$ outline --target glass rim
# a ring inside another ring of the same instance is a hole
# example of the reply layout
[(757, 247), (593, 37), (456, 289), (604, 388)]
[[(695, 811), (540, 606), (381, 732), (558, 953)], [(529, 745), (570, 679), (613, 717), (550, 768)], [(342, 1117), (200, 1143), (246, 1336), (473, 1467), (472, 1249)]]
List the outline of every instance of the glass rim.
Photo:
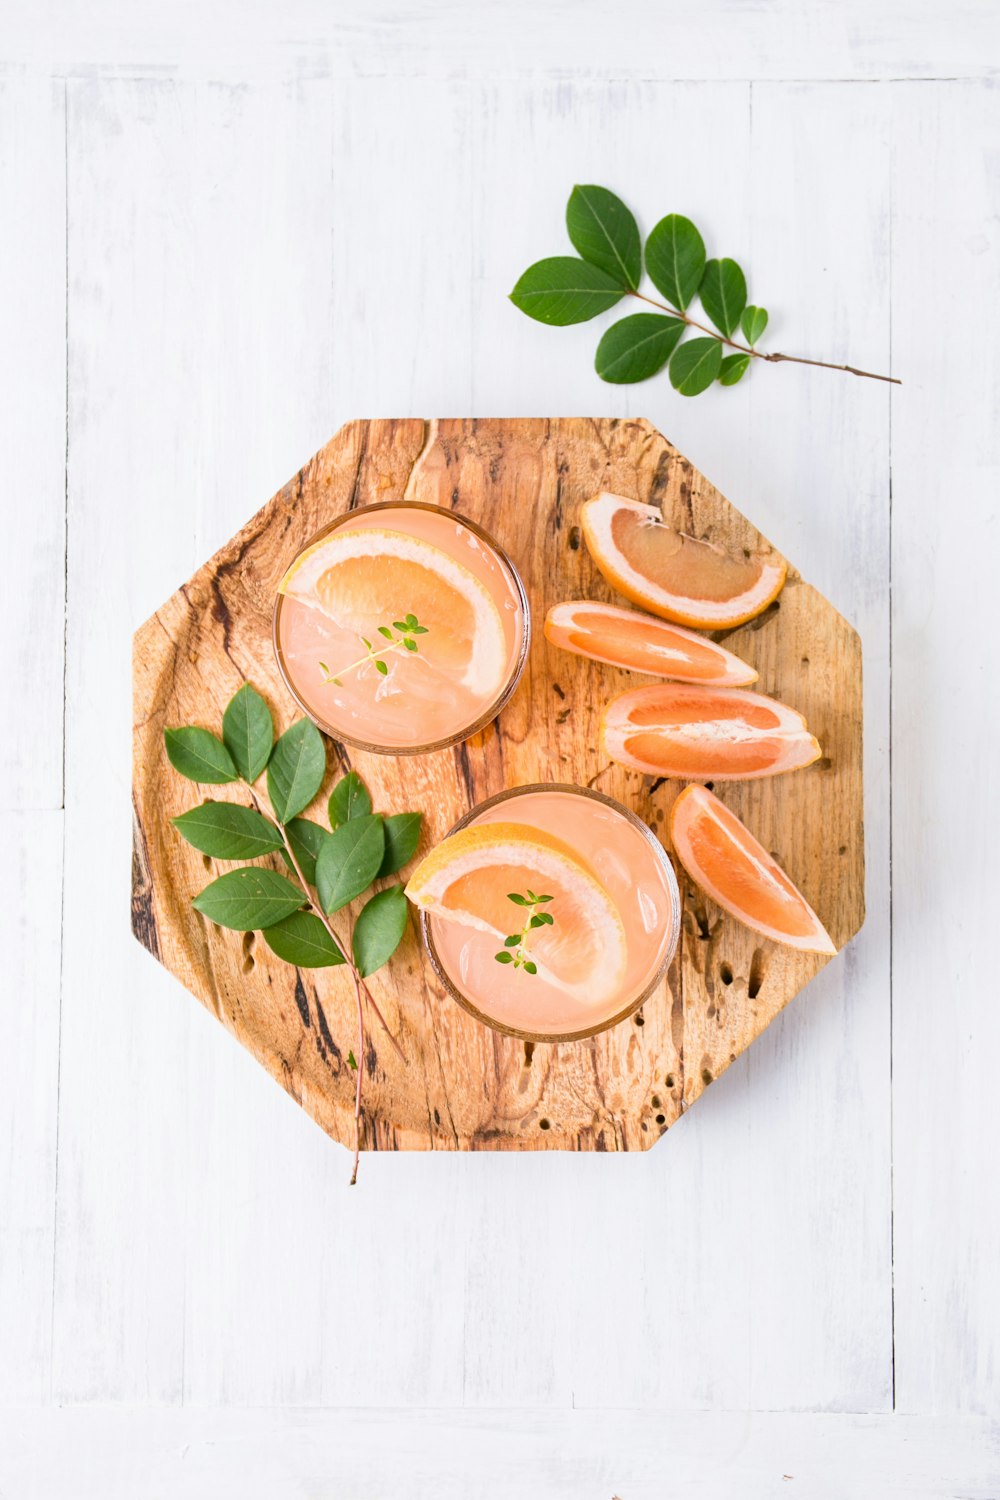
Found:
[(335, 728), (310, 708), (294, 685), (286, 668), (279, 642), (279, 621), (285, 594), (276, 593), (272, 617), (272, 646), (280, 674), (287, 690), (299, 709), (326, 735), (355, 749), (382, 755), (408, 756), (431, 753), (463, 743), (492, 723), (507, 704), (518, 686), (526, 666), (531, 640), (531, 610), (525, 585), (517, 568), (504, 548), (479, 522), (449, 507), (426, 502), (401, 499), (374, 503), (349, 509), (318, 530), (298, 548), (292, 561), (349, 520), (378, 511), (406, 509), (421, 510), (448, 516), (467, 528), (491, 549), (510, 578), (521, 610), (522, 626), (520, 647), (505, 684), (495, 699), (471, 724), (453, 735), (418, 746), (383, 745), (366, 741)]
[(575, 794), (602, 803), (621, 815), (641, 833), (656, 855), (664, 874), (670, 900), (672, 929), (670, 938), (660, 963), (638, 996), (605, 1021), (573, 1032), (547, 1033), (523, 1030), (491, 1018), (462, 993), (446, 971), (434, 943), (431, 927), (432, 914), (424, 910), (420, 911), (420, 927), (425, 950), (435, 974), (450, 996), (471, 1016), (502, 1035), (535, 1043), (563, 1043), (587, 1039), (610, 1029), (633, 1016), (652, 995), (674, 960), (680, 939), (681, 915), (680, 891), (675, 869), (666, 849), (652, 829), (639, 816), (616, 799), (596, 790), (568, 783), (536, 782), (505, 790), (477, 804), (461, 817), (449, 831), (446, 838), (460, 831), (486, 810), (501, 803), (525, 794), (554, 792)]

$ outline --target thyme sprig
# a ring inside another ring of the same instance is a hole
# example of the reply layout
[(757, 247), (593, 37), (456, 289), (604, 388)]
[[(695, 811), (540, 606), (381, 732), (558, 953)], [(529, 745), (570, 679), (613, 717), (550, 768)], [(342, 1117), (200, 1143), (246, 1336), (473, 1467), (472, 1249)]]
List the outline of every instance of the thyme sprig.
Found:
[(319, 665), (324, 675), (322, 682), (342, 686), (342, 677), (371, 661), (380, 675), (388, 675), (388, 666), (383, 658), (401, 649), (415, 654), (418, 650), (417, 636), (428, 633), (428, 627), (421, 625), (414, 613), (407, 613), (404, 619), (394, 621), (392, 625), (379, 625), (378, 634), (391, 644), (377, 648), (374, 642), (363, 636), (358, 636), (365, 648), (365, 654), (347, 666), (339, 669), (335, 675), (325, 662), (320, 661)]
[(541, 927), (554, 924), (554, 917), (548, 911), (538, 911), (539, 907), (554, 900), (550, 894), (537, 894), (529, 889), (524, 894), (508, 892), (508, 899), (516, 905), (525, 909), (525, 920), (520, 930), (507, 936), (504, 941), (504, 948), (495, 955), (496, 961), (502, 964), (513, 964), (515, 969), (522, 968), (529, 975), (537, 975), (537, 965), (531, 957), (527, 947), (528, 937), (531, 931)]

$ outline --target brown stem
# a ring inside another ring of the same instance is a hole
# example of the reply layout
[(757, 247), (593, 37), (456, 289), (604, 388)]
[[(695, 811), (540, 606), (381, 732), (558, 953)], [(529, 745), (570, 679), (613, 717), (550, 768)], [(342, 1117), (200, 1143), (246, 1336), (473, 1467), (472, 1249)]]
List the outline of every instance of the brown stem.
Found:
[(687, 314), (648, 297), (637, 291), (629, 289), (629, 294), (716, 339), (721, 343), (751, 357), (770, 362), (791, 362), (850, 373), (856, 376), (901, 385), (901, 379), (862, 370), (846, 364), (839, 364), (780, 353), (764, 353), (724, 335), (691, 317)]
[(358, 1037), (358, 1052), (356, 1060), (355, 1135), (354, 1157), (350, 1185), (356, 1185), (359, 1166), (362, 1092), (365, 1058), (365, 1044), (364, 1011), (361, 995), (361, 981), (356, 968), (351, 964), (351, 970), (354, 980), (357, 1003)]

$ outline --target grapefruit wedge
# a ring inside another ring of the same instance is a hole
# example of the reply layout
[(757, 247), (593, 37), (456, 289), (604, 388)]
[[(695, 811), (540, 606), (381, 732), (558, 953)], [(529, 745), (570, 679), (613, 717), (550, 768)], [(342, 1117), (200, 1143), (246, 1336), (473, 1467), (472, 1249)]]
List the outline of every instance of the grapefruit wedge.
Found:
[(651, 775), (692, 781), (752, 779), (798, 769), (818, 759), (821, 747), (808, 730), (802, 714), (763, 694), (735, 689), (664, 683), (636, 688), (613, 699), (605, 709), (602, 725), (604, 747), (609, 757), (622, 765)]
[(524, 907), (511, 904), (510, 893), (523, 895), (530, 890), (551, 897), (540, 909), (553, 920), (528, 932), (526, 944), (539, 972), (556, 985), (571, 991), (585, 986), (589, 999), (604, 1001), (616, 997), (624, 980), (627, 958), (626, 933), (616, 904), (588, 866), (565, 844), (541, 829), (513, 823), (498, 822), (465, 828), (443, 840), (417, 867), (404, 890), (407, 897), (422, 911), (493, 934), (501, 944), (523, 918)]
[(607, 581), (622, 594), (661, 617), (679, 624), (705, 629), (727, 628), (742, 624), (759, 614), (776, 598), (785, 581), (787, 566), (779, 557), (733, 556), (720, 548), (667, 527), (658, 508), (606, 492), (584, 503), (581, 516), (582, 531), (590, 554)]
[(677, 797), (670, 815), (670, 833), (675, 853), (692, 880), (736, 920), (769, 938), (796, 949), (833, 956), (837, 949), (818, 917), (775, 860), (726, 806), (705, 787), (689, 786)]
[(711, 640), (647, 614), (606, 603), (580, 600), (564, 602), (550, 609), (543, 628), (547, 639), (557, 647), (604, 663), (672, 679), (726, 686), (745, 686), (754, 682), (758, 675), (753, 668)]
[(374, 638), (380, 627), (390, 625), (402, 613), (412, 613), (424, 628), (419, 653), (421, 670), (426, 665), (488, 697), (500, 690), (506, 672), (508, 655), (501, 615), (486, 586), (470, 571), (438, 547), (422, 539), (385, 528), (369, 527), (334, 531), (298, 556), (279, 586), (279, 591), (323, 612), (341, 628), (360, 638)]

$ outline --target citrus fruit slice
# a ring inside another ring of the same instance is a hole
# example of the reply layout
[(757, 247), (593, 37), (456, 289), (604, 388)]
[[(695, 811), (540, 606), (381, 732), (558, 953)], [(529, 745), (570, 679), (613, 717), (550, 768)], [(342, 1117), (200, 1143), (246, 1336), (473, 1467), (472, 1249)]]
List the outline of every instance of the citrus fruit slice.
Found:
[(610, 584), (634, 602), (675, 623), (707, 629), (733, 627), (753, 618), (775, 599), (785, 582), (786, 564), (778, 558), (732, 556), (720, 548), (667, 527), (658, 508), (609, 493), (603, 493), (583, 504), (581, 521), (584, 538), (594, 562)]
[(640, 612), (605, 603), (581, 600), (564, 602), (550, 609), (543, 629), (548, 640), (560, 648), (609, 664), (672, 679), (727, 686), (745, 686), (757, 680), (757, 671), (714, 642), (681, 627)]
[(322, 611), (342, 629), (369, 640), (402, 616), (414, 615), (423, 628), (418, 649), (421, 663), (489, 698), (501, 689), (509, 656), (500, 613), (487, 588), (474, 574), (436, 546), (420, 538), (387, 529), (368, 527), (333, 532), (302, 553), (286, 574), (278, 591)]
[(495, 935), (500, 944), (525, 921), (525, 905), (510, 901), (510, 894), (523, 895), (530, 891), (553, 898), (537, 908), (552, 918), (551, 922), (528, 931), (524, 945), (542, 975), (566, 990), (584, 988), (593, 1003), (614, 998), (620, 989), (626, 972), (627, 951), (625, 930), (616, 904), (586, 864), (566, 845), (544, 830), (515, 823), (496, 822), (466, 828), (446, 838), (417, 867), (406, 886), (405, 895), (421, 910)]
[(838, 951), (818, 917), (775, 860), (726, 806), (705, 787), (689, 786), (677, 797), (670, 816), (670, 833), (675, 853), (689, 875), (715, 902), (738, 921), (769, 938), (796, 949), (832, 955)]
[(821, 756), (820, 745), (807, 729), (802, 715), (766, 695), (734, 689), (663, 683), (633, 689), (613, 699), (605, 709), (602, 726), (605, 751), (616, 762), (648, 774), (694, 781), (749, 779), (802, 768)]

